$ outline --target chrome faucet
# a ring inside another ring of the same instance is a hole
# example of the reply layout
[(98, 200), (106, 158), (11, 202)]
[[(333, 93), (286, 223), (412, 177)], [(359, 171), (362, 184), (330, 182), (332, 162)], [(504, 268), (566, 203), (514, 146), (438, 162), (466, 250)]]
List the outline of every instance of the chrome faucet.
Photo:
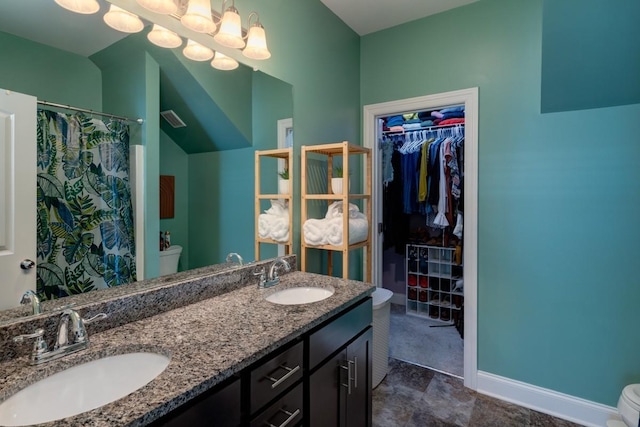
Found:
[(238, 259), (237, 260), (240, 266), (244, 265), (244, 261), (242, 257), (238, 253), (232, 252), (227, 255), (226, 260), (227, 263), (232, 263), (234, 257)]
[[(66, 309), (61, 313), (58, 325), (57, 338), (53, 350), (49, 350), (46, 342), (44, 339), (44, 329), (38, 329), (32, 334), (26, 334), (17, 336), (13, 338), (14, 342), (22, 342), (26, 339), (35, 339), (34, 345), (31, 357), (31, 365), (37, 365), (49, 361), (55, 360), (69, 354), (79, 351), (88, 347), (89, 343), (89, 338), (86, 330), (85, 325), (107, 317), (103, 312), (88, 319), (83, 319), (76, 310)], [(71, 331), (71, 340), (69, 333)]]
[(289, 263), (283, 258), (279, 257), (270, 266), (268, 274), (265, 271), (264, 266), (252, 274), (259, 277), (259, 283), (258, 287), (261, 289), (270, 287), (275, 285), (279, 283), (278, 267), (283, 267), (286, 272), (290, 271), (291, 267)]
[(31, 290), (26, 290), (20, 299), (20, 304), (31, 304), (32, 310), (32, 314), (42, 314), (41, 306), (41, 302), (39, 298), (35, 292)]

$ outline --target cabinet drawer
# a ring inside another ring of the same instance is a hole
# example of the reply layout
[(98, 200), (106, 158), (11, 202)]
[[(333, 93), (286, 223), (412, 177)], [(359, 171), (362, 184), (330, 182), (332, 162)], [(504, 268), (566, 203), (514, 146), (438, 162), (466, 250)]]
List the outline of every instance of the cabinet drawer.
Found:
[(303, 390), (302, 383), (301, 383), (280, 399), (275, 402), (259, 415), (250, 423), (251, 427), (259, 427), (270, 426), (281, 427), (288, 426), (290, 427), (295, 426), (303, 420)]
[(252, 413), (260, 408), (301, 378), (303, 373), (303, 343), (302, 341), (287, 350), (273, 357), (251, 371), (250, 380), (251, 411)]
[(346, 344), (347, 342), (372, 323), (372, 299), (368, 297), (365, 301), (310, 335), (309, 340), (309, 369), (313, 369), (318, 364), (334, 352)]

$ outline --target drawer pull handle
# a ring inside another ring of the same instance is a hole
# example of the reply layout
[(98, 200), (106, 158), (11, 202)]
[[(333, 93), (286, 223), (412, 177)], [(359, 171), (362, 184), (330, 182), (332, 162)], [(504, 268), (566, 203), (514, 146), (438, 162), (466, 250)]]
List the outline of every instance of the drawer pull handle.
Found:
[(265, 377), (274, 383), (271, 386), (272, 389), (275, 389), (277, 387), (298, 371), (300, 370), (300, 366), (298, 364), (295, 368), (290, 368), (284, 365), (280, 365), (280, 369), (281, 368), (287, 371), (288, 371), (285, 375), (278, 379), (268, 376)]
[(288, 417), (283, 423), (278, 426), (276, 426), (273, 424), (265, 420), (265, 424), (269, 427), (285, 427), (300, 414), (300, 409), (297, 409), (292, 413), (283, 409), (280, 409), (280, 413), (281, 412), (287, 415)]
[[(357, 359), (354, 358), (354, 361), (349, 360), (345, 361), (348, 363), (347, 364), (346, 366), (341, 365), (340, 368), (347, 370), (347, 383), (342, 383), (342, 386), (347, 388), (348, 395), (352, 395), (352, 365), (356, 365), (357, 368), (356, 362), (357, 364)], [(355, 385), (357, 388), (357, 375), (355, 378)]]

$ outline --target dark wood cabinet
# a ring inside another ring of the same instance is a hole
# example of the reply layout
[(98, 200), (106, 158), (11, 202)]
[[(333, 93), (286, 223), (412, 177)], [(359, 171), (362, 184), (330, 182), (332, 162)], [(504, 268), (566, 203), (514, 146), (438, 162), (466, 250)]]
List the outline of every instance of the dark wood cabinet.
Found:
[(236, 427), (242, 425), (241, 398), (241, 379), (234, 377), (166, 415), (152, 424), (152, 427), (182, 427), (186, 426), (193, 427), (208, 427), (214, 425), (218, 427)]
[(322, 364), (311, 375), (309, 381), (309, 426), (334, 426), (362, 427), (371, 425), (371, 386), (372, 328), (368, 327), (355, 340), (335, 354)]
[(372, 298), (367, 298), (292, 341), (277, 349), (242, 371), (238, 375), (191, 401), (152, 424), (153, 427), (204, 426), (228, 427), (245, 426), (270, 426), (367, 427), (371, 426)]

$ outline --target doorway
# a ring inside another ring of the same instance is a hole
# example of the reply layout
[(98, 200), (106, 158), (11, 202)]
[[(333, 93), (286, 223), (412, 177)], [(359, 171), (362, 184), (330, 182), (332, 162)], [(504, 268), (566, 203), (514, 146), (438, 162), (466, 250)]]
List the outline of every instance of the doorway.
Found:
[[(463, 357), (465, 386), (475, 390), (477, 386), (477, 219), (478, 197), (478, 88), (461, 90), (364, 106), (363, 117), (363, 130), (364, 146), (372, 149), (372, 179), (373, 183), (372, 206), (373, 229), (382, 231), (378, 224), (382, 223), (383, 194), (382, 181), (382, 154), (377, 143), (378, 130), (377, 123), (379, 118), (409, 111), (433, 110), (447, 105), (465, 105), (465, 179), (464, 202), (465, 206), (464, 229), (465, 248), (463, 258), (465, 279), (464, 284), (464, 353)], [(372, 236), (372, 266), (365, 266), (365, 269), (372, 268), (372, 275), (374, 283), (379, 286), (383, 279), (383, 249), (381, 232), (374, 232)]]

